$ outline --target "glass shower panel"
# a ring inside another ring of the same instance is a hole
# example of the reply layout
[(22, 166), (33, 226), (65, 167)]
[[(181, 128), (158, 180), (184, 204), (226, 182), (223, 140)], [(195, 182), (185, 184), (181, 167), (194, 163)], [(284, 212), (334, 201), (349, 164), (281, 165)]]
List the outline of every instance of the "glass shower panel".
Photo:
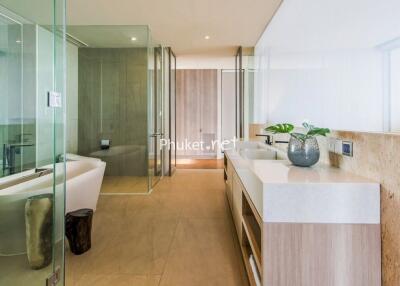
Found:
[(66, 29), (66, 21), (65, 0), (54, 0), (54, 11), (52, 31), (53, 35), (53, 90), (62, 96), (61, 103), (61, 107), (53, 108), (52, 126), (53, 130), (52, 138), (53, 142), (52, 150), (53, 176), (54, 187), (53, 191), (55, 198), (53, 210), (53, 264), (52, 262), (53, 273), (57, 274), (57, 279), (61, 281), (60, 286), (63, 286), (65, 282), (65, 267), (64, 263), (65, 249), (64, 237), (65, 227), (65, 204), (67, 171), (67, 167), (65, 158), (66, 132), (65, 123), (67, 103), (66, 96), (67, 96), (66, 87)]
[(243, 56), (243, 94), (244, 92), (243, 101), (243, 127), (244, 125), (243, 132), (243, 138), (247, 140), (249, 139), (249, 127), (251, 123), (254, 123), (254, 56), (250, 55), (245, 55), (247, 56)]
[[(0, 285), (45, 285), (49, 276), (59, 281), (58, 285), (63, 285), (64, 253), (64, 226), (65, 162), (56, 162), (56, 157), (64, 158), (64, 124), (65, 104), (48, 105), (49, 98), (65, 99), (65, 67), (64, 0), (43, 0), (35, 2), (0, 0), (0, 99), (6, 103), (1, 109), (1, 131), (0, 142), (1, 146), (0, 211)], [(39, 5), (41, 10), (33, 9)]]
[(22, 23), (6, 15), (4, 10), (0, 15), (0, 85), (1, 89), (0, 98), (1, 103), (0, 108), (0, 140), (1, 144), (0, 153), (2, 162), (0, 172), (1, 177), (21, 172), (22, 168), (22, 159), (23, 141), (21, 137), (23, 132), (22, 101), (22, 72), (21, 68), (22, 62), (22, 46), (21, 42), (22, 36)]
[(245, 48), (239, 47), (236, 55), (235, 62), (235, 79), (236, 109), (235, 107), (236, 112), (235, 116), (236, 118), (236, 137), (243, 139), (248, 139), (249, 135), (249, 124), (252, 120), (253, 114), (254, 90), (254, 65), (253, 48)]

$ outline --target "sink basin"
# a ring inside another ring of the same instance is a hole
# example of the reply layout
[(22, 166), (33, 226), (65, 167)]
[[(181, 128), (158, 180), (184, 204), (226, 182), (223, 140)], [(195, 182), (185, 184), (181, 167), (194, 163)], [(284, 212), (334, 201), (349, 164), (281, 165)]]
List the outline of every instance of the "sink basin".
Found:
[(277, 152), (273, 150), (261, 149), (242, 149), (239, 153), (243, 158), (251, 160), (276, 160), (277, 158)]

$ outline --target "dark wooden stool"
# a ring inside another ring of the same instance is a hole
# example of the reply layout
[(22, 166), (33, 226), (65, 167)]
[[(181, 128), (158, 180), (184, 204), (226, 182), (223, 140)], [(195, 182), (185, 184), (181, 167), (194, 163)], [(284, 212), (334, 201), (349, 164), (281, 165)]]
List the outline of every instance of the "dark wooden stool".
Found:
[(70, 245), (71, 252), (77, 255), (83, 254), (91, 248), (91, 234), (93, 213), (93, 209), (80, 209), (66, 214), (66, 218), (65, 222), (66, 226), (66, 235)]

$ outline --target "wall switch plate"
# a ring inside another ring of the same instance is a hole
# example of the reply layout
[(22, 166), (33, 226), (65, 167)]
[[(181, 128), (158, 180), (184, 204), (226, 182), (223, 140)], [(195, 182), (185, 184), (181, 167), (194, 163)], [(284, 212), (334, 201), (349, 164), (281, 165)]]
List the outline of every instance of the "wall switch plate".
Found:
[(343, 141), (342, 144), (342, 153), (343, 155), (352, 157), (353, 155), (353, 142), (349, 141)]
[(335, 153), (338, 154), (342, 155), (343, 148), (342, 144), (342, 140), (338, 139), (336, 139), (335, 146)]
[(328, 151), (332, 153), (335, 153), (336, 138), (330, 137), (328, 139)]
[(62, 105), (62, 100), (61, 93), (53, 91), (49, 91), (47, 94), (47, 103), (48, 107), (61, 107)]

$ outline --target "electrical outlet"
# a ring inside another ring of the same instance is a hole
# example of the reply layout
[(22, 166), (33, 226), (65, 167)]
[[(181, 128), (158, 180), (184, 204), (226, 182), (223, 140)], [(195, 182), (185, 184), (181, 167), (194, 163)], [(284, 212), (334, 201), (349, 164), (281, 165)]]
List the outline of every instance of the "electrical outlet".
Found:
[(343, 141), (342, 144), (342, 154), (346, 156), (352, 157), (353, 155), (353, 142), (349, 141)]

